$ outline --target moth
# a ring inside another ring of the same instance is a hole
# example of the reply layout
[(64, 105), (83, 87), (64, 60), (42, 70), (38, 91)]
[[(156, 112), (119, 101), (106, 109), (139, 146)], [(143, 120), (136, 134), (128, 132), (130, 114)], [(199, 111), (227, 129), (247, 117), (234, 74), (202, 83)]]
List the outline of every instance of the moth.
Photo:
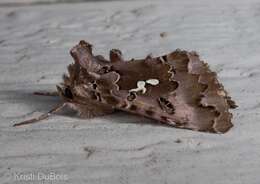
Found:
[(92, 45), (85, 41), (81, 41), (76, 46), (71, 49), (70, 53), (75, 62), (68, 66), (68, 74), (63, 74), (63, 82), (57, 86), (57, 92), (53, 93), (36, 93), (40, 95), (57, 95), (61, 97), (62, 103), (47, 113), (40, 116), (14, 125), (16, 126), (33, 123), (47, 118), (52, 114), (67, 106), (77, 111), (82, 118), (90, 118), (112, 113), (116, 110), (120, 110), (150, 118), (173, 127), (213, 133), (225, 133), (233, 126), (231, 122), (232, 116), (229, 109), (237, 107), (235, 103), (224, 89), (223, 85), (218, 82), (216, 73), (211, 71), (208, 65), (201, 60), (196, 52), (191, 52), (183, 51), (178, 49), (171, 53), (158, 57), (153, 57), (149, 55), (144, 59), (134, 59), (125, 61), (120, 50), (114, 49), (110, 51), (109, 60), (99, 55), (93, 55), (92, 50)]

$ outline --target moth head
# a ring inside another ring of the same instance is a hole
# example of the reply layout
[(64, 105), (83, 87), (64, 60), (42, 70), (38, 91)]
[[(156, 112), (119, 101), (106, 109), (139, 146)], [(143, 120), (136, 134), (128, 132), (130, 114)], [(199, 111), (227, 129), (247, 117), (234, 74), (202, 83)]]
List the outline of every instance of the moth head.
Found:
[(69, 86), (58, 86), (57, 84), (56, 88), (57, 86), (57, 90), (59, 94), (64, 100), (68, 101), (73, 99), (73, 92), (72, 94), (71, 90)]

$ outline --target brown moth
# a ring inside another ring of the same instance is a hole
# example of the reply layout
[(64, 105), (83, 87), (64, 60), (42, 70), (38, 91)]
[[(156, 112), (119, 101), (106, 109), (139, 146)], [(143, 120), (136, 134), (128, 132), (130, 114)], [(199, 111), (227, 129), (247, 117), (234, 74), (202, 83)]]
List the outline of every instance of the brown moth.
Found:
[(231, 122), (232, 115), (229, 111), (230, 108), (235, 108), (236, 106), (217, 79), (216, 73), (210, 71), (208, 65), (199, 59), (198, 53), (177, 50), (169, 54), (157, 57), (148, 56), (144, 59), (124, 61), (120, 50), (114, 49), (110, 51), (110, 61), (99, 55), (94, 56), (92, 52), (92, 45), (84, 41), (80, 41), (79, 44), (72, 48), (70, 52), (75, 62), (68, 66), (68, 75), (63, 75), (63, 82), (57, 88), (57, 94), (49, 93), (41, 95), (58, 95), (62, 98), (63, 103), (47, 113), (39, 117), (16, 124), (14, 126), (33, 123), (48, 117), (53, 113), (58, 111), (66, 105), (78, 111), (81, 116), (87, 118), (113, 113), (116, 109), (140, 115), (156, 120), (174, 127), (214, 133), (223, 133), (229, 130), (233, 126)]

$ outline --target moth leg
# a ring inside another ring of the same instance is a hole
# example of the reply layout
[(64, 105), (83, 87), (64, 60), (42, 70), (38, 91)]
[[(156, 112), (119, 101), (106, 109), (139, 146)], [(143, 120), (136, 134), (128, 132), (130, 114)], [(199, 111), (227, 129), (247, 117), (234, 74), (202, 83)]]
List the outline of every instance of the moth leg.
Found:
[(59, 96), (58, 92), (54, 91), (56, 92), (36, 92), (32, 93), (35, 95), (46, 96)]
[(46, 119), (55, 113), (61, 110), (66, 104), (67, 103), (64, 103), (60, 104), (52, 109), (48, 112), (43, 114), (36, 118), (34, 118), (18, 123), (14, 124), (13, 127), (24, 125), (36, 123), (36, 122)]

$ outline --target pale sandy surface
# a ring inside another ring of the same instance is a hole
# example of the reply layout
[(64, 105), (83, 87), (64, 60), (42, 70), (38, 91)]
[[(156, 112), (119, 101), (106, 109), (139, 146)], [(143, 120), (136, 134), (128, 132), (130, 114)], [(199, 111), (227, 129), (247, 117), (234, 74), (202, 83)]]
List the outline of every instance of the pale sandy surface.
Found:
[[(0, 184), (41, 183), (41, 181), (18, 181), (14, 174), (25, 174), (42, 172), (47, 174), (53, 172), (66, 176), (68, 180), (56, 180), (52, 183), (83, 184), (126, 184), (130, 183), (141, 184), (159, 183), (164, 184), (209, 184), (260, 184), (260, 86), (260, 1), (231, 0), (209, 1), (204, 0), (188, 1), (167, 1), (103, 2), (93, 3), (40, 5), (12, 7), (0, 6)], [(58, 98), (33, 96), (30, 94), (36, 90), (54, 90), (57, 83), (61, 81), (61, 76), (65, 71), (67, 66), (72, 60), (67, 51), (81, 39), (85, 39), (94, 44), (94, 52), (106, 55), (111, 48), (120, 48), (128, 59), (144, 57), (150, 53), (157, 55), (169, 52), (177, 48), (197, 50), (204, 60), (208, 61), (212, 69), (216, 71), (227, 89), (240, 107), (234, 111), (234, 128), (224, 135), (209, 134), (158, 126), (152, 121), (123, 113), (119, 113), (89, 120), (83, 120), (67, 116), (57, 115), (38, 124), (13, 129), (12, 124), (45, 112), (59, 102)], [(166, 32), (166, 37), (160, 38), (160, 32)], [(48, 179), (45, 183), (51, 183)]]

